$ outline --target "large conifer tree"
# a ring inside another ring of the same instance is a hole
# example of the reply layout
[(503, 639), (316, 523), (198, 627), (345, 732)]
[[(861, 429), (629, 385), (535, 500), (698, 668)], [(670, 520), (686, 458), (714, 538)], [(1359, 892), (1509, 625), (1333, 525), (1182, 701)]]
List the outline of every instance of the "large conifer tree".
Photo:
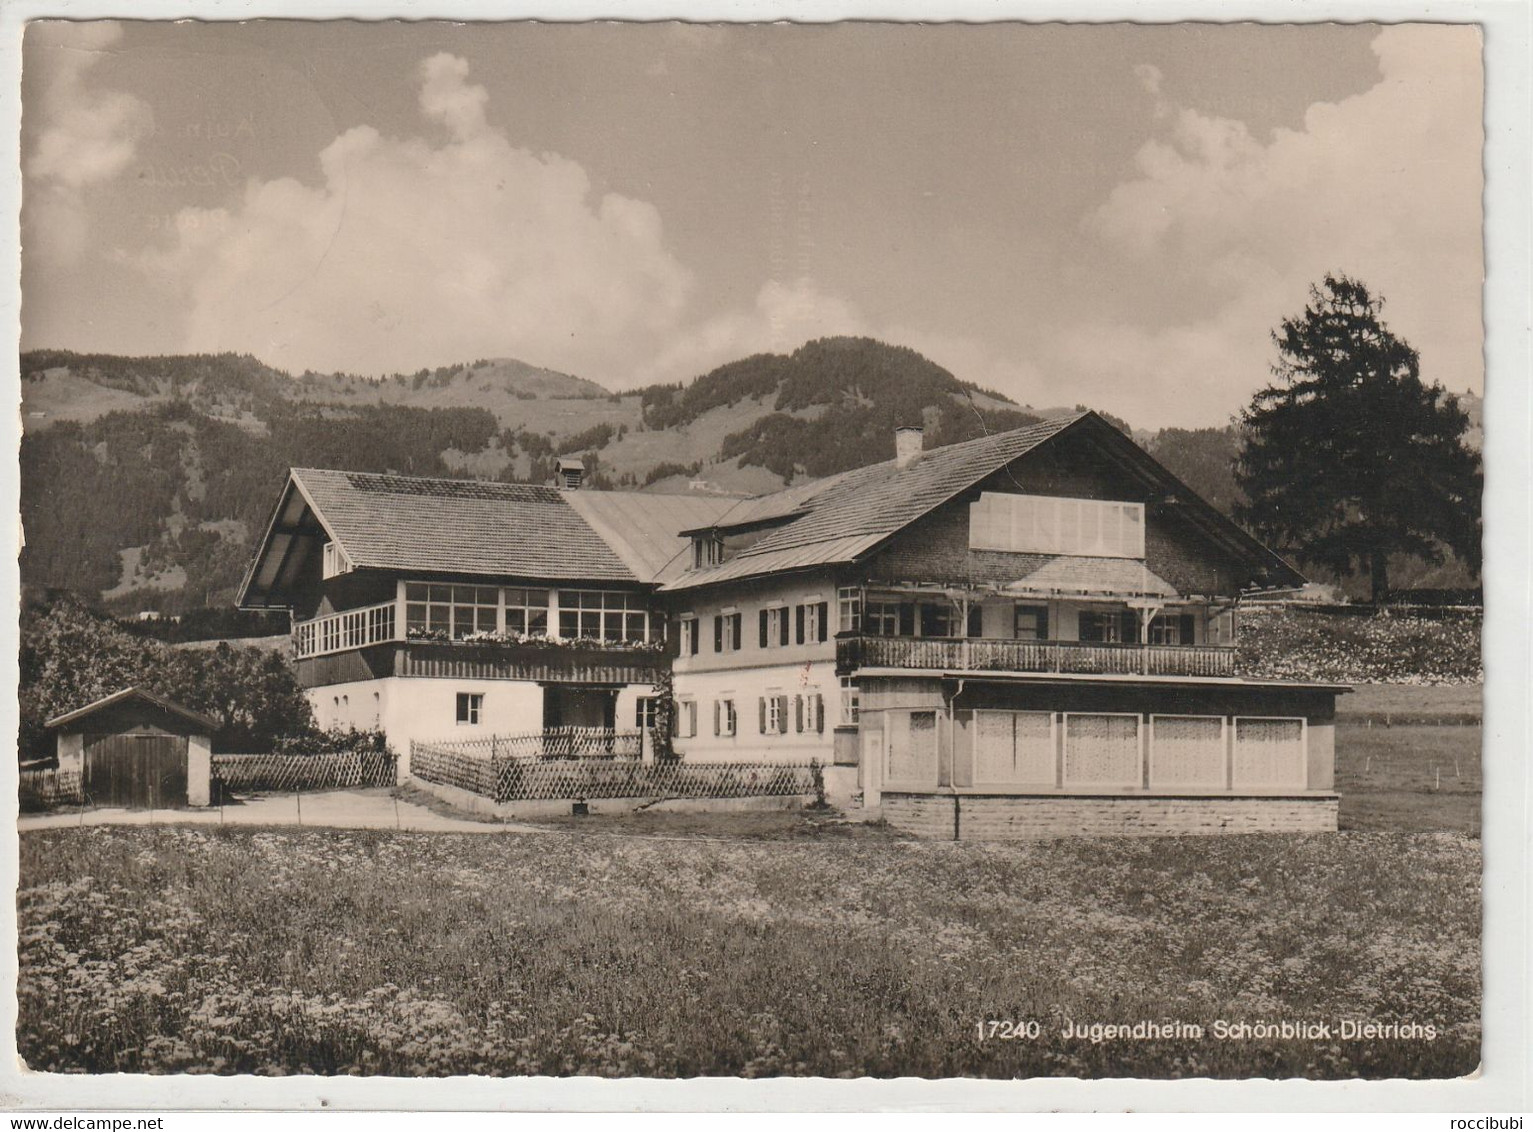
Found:
[(1480, 500), (1482, 480), (1478, 455), (1463, 443), (1469, 417), (1439, 385), (1422, 383), (1417, 352), (1379, 320), (1383, 301), (1373, 297), (1362, 282), (1328, 273), (1301, 316), (1285, 319), (1273, 336), (1280, 357), (1272, 370), (1278, 381), (1257, 393), (1242, 418), (1246, 435), (1235, 475), (1249, 502), (1237, 507), (1237, 517), (1277, 547), (1308, 565), (1319, 565), (1341, 574), (1366, 571), (1375, 603), (1387, 595), (1389, 556), (1414, 553), (1436, 563), (1448, 547), (1478, 570), (1480, 562)]

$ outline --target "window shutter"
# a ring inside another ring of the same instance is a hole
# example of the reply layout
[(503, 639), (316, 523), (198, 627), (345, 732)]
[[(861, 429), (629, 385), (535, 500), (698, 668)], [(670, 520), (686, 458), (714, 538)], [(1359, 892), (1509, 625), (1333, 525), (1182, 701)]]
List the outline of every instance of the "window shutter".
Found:
[(743, 648), (743, 614), (739, 613), (734, 613), (732, 617), (733, 640), (732, 641), (733, 648), (737, 651)]
[(897, 635), (910, 637), (915, 635), (915, 615), (916, 609), (914, 603), (901, 603), (898, 607), (898, 624)]
[(759, 644), (762, 649), (768, 647), (768, 610), (762, 609), (759, 613)]
[(716, 699), (713, 703), (713, 732), (715, 736), (721, 735), (721, 703)]
[(802, 604), (795, 606), (795, 613), (796, 643), (802, 645), (805, 641), (805, 632), (806, 606)]
[(714, 652), (723, 652), (723, 617), (720, 615), (715, 615), (713, 619), (714, 631)]
[(791, 621), (789, 608), (785, 606), (780, 609), (778, 618), (780, 645), (787, 648), (791, 642)]
[(778, 697), (778, 727), (779, 733), (787, 733), (789, 727), (788, 720), (788, 697), (784, 695)]
[(758, 708), (759, 714), (758, 727), (760, 734), (766, 734), (767, 730), (767, 710), (765, 697), (758, 697)]
[(1196, 630), (1194, 616), (1190, 614), (1184, 614), (1179, 617), (1179, 643), (1183, 645), (1191, 645), (1195, 643)]
[(804, 701), (802, 695), (795, 695), (794, 700), (794, 708), (795, 730), (801, 734), (804, 730)]
[(1138, 616), (1133, 610), (1120, 613), (1121, 622), (1120, 631), (1121, 641), (1128, 643), (1139, 643), (1140, 639)]
[(819, 642), (825, 642), (828, 638), (828, 602), (818, 602), (817, 637)]
[(816, 693), (814, 697), (815, 723), (815, 732), (823, 734), (825, 727), (825, 704), (823, 694)]

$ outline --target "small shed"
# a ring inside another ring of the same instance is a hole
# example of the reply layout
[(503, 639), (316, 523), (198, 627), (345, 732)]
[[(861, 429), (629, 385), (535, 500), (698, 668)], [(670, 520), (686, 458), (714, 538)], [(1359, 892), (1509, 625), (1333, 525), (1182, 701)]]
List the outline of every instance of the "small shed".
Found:
[(218, 724), (210, 718), (137, 687), (130, 687), (47, 721), (47, 728), (56, 732), (59, 774), (79, 774), (85, 797), (94, 804), (138, 808), (174, 808), (210, 804), (211, 736)]

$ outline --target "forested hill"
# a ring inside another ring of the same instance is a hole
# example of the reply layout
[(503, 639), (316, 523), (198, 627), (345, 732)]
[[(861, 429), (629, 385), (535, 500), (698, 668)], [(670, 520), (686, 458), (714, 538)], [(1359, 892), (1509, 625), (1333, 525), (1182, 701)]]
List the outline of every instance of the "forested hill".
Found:
[[(549, 482), (558, 456), (584, 457), (594, 486), (759, 493), (799, 478), (826, 475), (892, 456), (895, 426), (923, 423), (931, 447), (1023, 425), (1059, 410), (1036, 412), (966, 383), (915, 351), (866, 339), (835, 338), (811, 342), (789, 355), (757, 355), (726, 364), (686, 385), (655, 386), (618, 395), (580, 378), (509, 359), (491, 359), (374, 379), (345, 374), (288, 374), (241, 354), (125, 358), (41, 350), (23, 355), (22, 513), (26, 542), (21, 559), (24, 585), (72, 590), (122, 616), (145, 608), (170, 612), (227, 607), (288, 467), (299, 465), (510, 481)], [(1233, 503), (1234, 430), (1170, 430), (1140, 439), (1177, 474), (1221, 509)]]

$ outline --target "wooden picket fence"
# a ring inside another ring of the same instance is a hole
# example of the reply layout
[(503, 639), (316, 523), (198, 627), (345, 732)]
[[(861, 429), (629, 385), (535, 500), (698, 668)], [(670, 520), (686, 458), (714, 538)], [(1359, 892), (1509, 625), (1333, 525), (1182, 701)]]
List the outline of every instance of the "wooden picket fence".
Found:
[(78, 805), (84, 803), (84, 791), (82, 775), (74, 771), (61, 771), (55, 767), (40, 768), (22, 768), (19, 773), (19, 795), (20, 807), (24, 810), (49, 808), (60, 805)]
[(391, 785), (396, 782), (396, 757), (388, 751), (350, 751), (310, 755), (262, 753), (256, 754), (215, 754), (212, 759), (212, 779), (224, 790), (235, 792), (290, 792)]
[(415, 742), (411, 744), (411, 774), (424, 780), (456, 787), (502, 803), (513, 801), (633, 798), (737, 798), (810, 795), (820, 791), (820, 768), (815, 764), (733, 763), (696, 763), (679, 760), (645, 762), (633, 757), (595, 758), (528, 758), (486, 754), (479, 740), (468, 744)]

